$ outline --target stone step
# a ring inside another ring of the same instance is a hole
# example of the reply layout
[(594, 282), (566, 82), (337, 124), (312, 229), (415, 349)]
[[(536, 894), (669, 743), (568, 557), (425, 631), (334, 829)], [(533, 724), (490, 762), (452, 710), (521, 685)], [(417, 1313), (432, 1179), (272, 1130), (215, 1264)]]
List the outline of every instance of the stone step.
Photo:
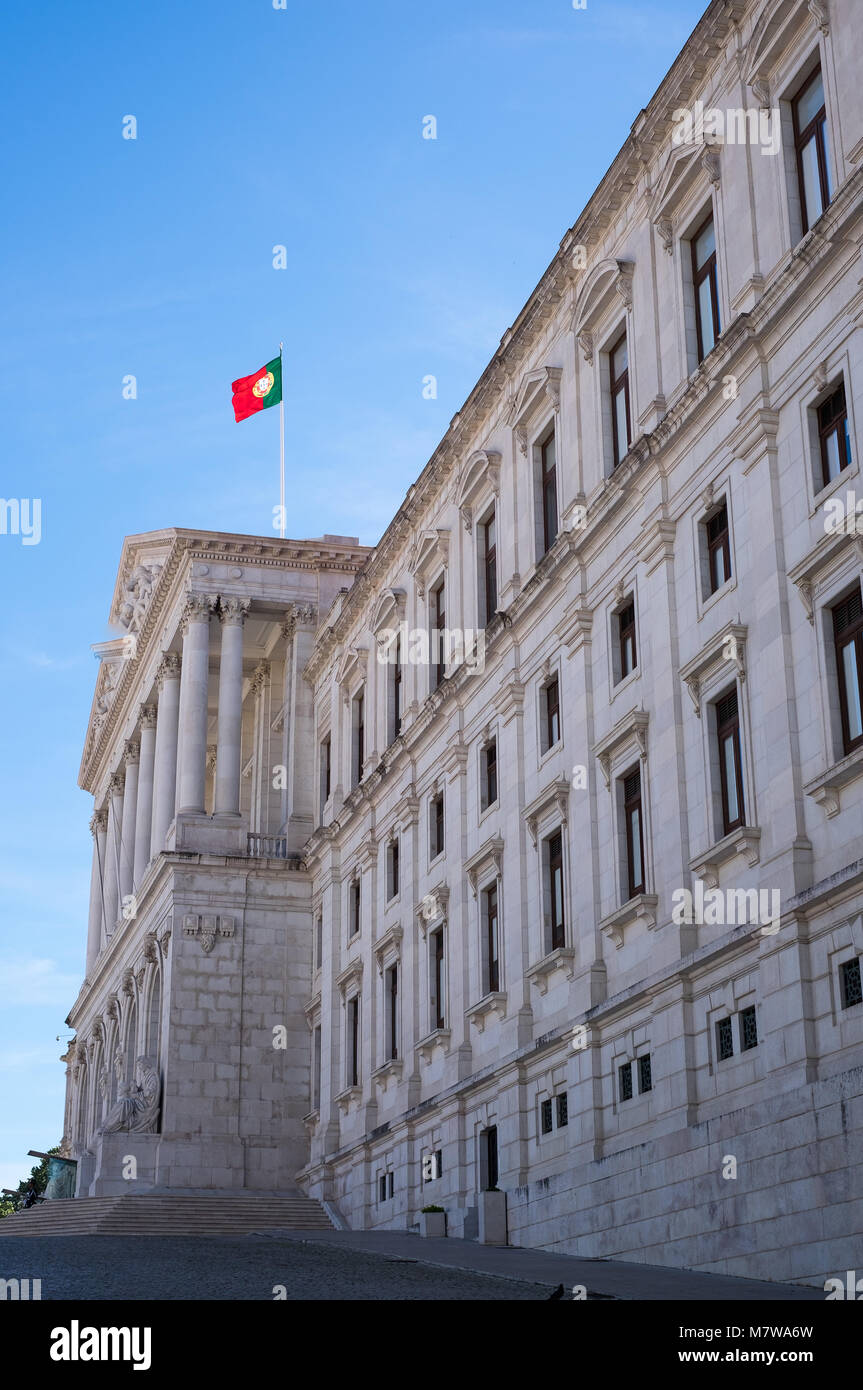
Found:
[(56, 1200), (0, 1219), (0, 1236), (41, 1236), (81, 1234), (142, 1235), (219, 1235), (243, 1234), (260, 1229), (332, 1229), (331, 1222), (319, 1203), (300, 1194), (272, 1195), (247, 1192), (190, 1195), (148, 1194)]

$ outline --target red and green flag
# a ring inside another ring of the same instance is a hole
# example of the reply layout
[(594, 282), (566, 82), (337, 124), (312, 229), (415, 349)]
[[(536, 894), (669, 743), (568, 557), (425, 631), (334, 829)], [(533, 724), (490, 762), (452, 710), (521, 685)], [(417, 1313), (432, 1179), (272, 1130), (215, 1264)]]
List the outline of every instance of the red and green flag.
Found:
[(232, 402), (237, 423), (258, 412), (278, 404), (282, 401), (282, 376), (281, 357), (279, 356), (251, 375), (235, 380), (232, 384)]

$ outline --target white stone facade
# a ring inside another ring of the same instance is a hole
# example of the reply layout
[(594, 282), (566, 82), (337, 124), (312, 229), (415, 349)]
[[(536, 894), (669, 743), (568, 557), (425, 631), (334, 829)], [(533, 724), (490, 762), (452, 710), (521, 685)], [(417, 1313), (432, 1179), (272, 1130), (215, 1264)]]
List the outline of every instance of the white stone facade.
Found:
[[(171, 1187), (302, 1187), (335, 1203), (351, 1226), (415, 1226), (426, 1203), (446, 1207), (450, 1234), (473, 1234), (496, 1166), (513, 1243), (818, 1284), (858, 1263), (863, 1217), (863, 1003), (856, 1002), (863, 945), (863, 742), (856, 734), (852, 660), (835, 634), (852, 630), (863, 569), (863, 534), (827, 527), (828, 503), (859, 493), (863, 199), (863, 37), (852, 0), (715, 0), (704, 17), (374, 552), (337, 538), (296, 543), (167, 531), (127, 541), (114, 607), (137, 640), (106, 644), (81, 781), (96, 795), (96, 852), (87, 981), (74, 1010), (66, 1138), (81, 1155), (81, 1191), (119, 1191), (117, 1134), (95, 1139), (99, 1078), (121, 1053), (158, 1051), (164, 1087), (161, 1133), (140, 1138), (144, 1181)], [(823, 208), (805, 206), (794, 147), (818, 68), (825, 98), (820, 137)], [(783, 135), (775, 154), (735, 140), (728, 111), (766, 109)], [(723, 138), (675, 145), (673, 111), (696, 106), (724, 113)], [(483, 634), (439, 671), (423, 656), (434, 628)], [(845, 466), (830, 474), (828, 416), (843, 390), (847, 420)], [(716, 346), (695, 243), (711, 218)], [(702, 921), (680, 920), (681, 890), (708, 897)], [(741, 890), (759, 890), (762, 914), (741, 924)], [(145, 846), (127, 809), (130, 772)]]

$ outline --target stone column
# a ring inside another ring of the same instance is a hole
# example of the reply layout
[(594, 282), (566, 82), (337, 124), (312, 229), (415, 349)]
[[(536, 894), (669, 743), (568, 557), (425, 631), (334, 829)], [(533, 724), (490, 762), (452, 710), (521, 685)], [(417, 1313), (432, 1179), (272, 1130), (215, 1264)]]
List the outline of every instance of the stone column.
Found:
[(157, 716), (156, 705), (145, 705), (140, 708), (140, 761), (138, 778), (133, 865), (133, 889), (137, 889), (149, 862), (152, 824)]
[(110, 939), (115, 929), (119, 913), (120, 887), (119, 868), (124, 796), (124, 778), (122, 773), (117, 773), (111, 778), (108, 802), (108, 819), (105, 858), (104, 891), (104, 940)]
[(217, 762), (215, 776), (214, 815), (238, 815), (240, 808), (241, 745), (243, 702), (243, 624), (251, 600), (230, 598), (222, 601), (220, 610), (221, 642), (218, 700)]
[(268, 825), (264, 815), (265, 806), (262, 785), (265, 779), (268, 786), (271, 775), (267, 766), (267, 737), (269, 730), (269, 722), (267, 718), (267, 695), (270, 678), (270, 663), (265, 660), (259, 663), (252, 674), (250, 686), (254, 699), (253, 755), (251, 802), (250, 813), (250, 830), (254, 833), (266, 833)]
[(167, 652), (160, 665), (157, 674), (159, 693), (154, 760), (154, 784), (150, 856), (153, 857), (164, 849), (167, 832), (174, 817), (175, 805), (180, 677), (181, 663), (179, 655)]
[(93, 836), (93, 854), (85, 973), (89, 976), (91, 969), (98, 957), (102, 939), (103, 913), (103, 880), (105, 860), (108, 816), (105, 808), (94, 813), (90, 823), (90, 829)]
[(124, 751), (125, 773), (125, 784), (121, 833), (119, 875), (120, 907), (123, 909), (125, 899), (132, 894), (135, 841), (135, 833), (139, 768), (140, 747), (137, 742), (130, 742)]
[(208, 693), (209, 629), (211, 599), (201, 595), (190, 595), (183, 616), (183, 646), (179, 720), (176, 814), (205, 814), (205, 795)]

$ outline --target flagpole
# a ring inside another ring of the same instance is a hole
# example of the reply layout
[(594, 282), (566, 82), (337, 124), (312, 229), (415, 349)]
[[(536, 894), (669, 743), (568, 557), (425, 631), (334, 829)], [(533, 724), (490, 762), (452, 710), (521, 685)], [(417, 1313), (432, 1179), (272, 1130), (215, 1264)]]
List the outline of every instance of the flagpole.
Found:
[(284, 378), (282, 358), (283, 342), (280, 342), (280, 362), (281, 396), (279, 408), (280, 416), (280, 538), (285, 539), (285, 446), (284, 423)]

